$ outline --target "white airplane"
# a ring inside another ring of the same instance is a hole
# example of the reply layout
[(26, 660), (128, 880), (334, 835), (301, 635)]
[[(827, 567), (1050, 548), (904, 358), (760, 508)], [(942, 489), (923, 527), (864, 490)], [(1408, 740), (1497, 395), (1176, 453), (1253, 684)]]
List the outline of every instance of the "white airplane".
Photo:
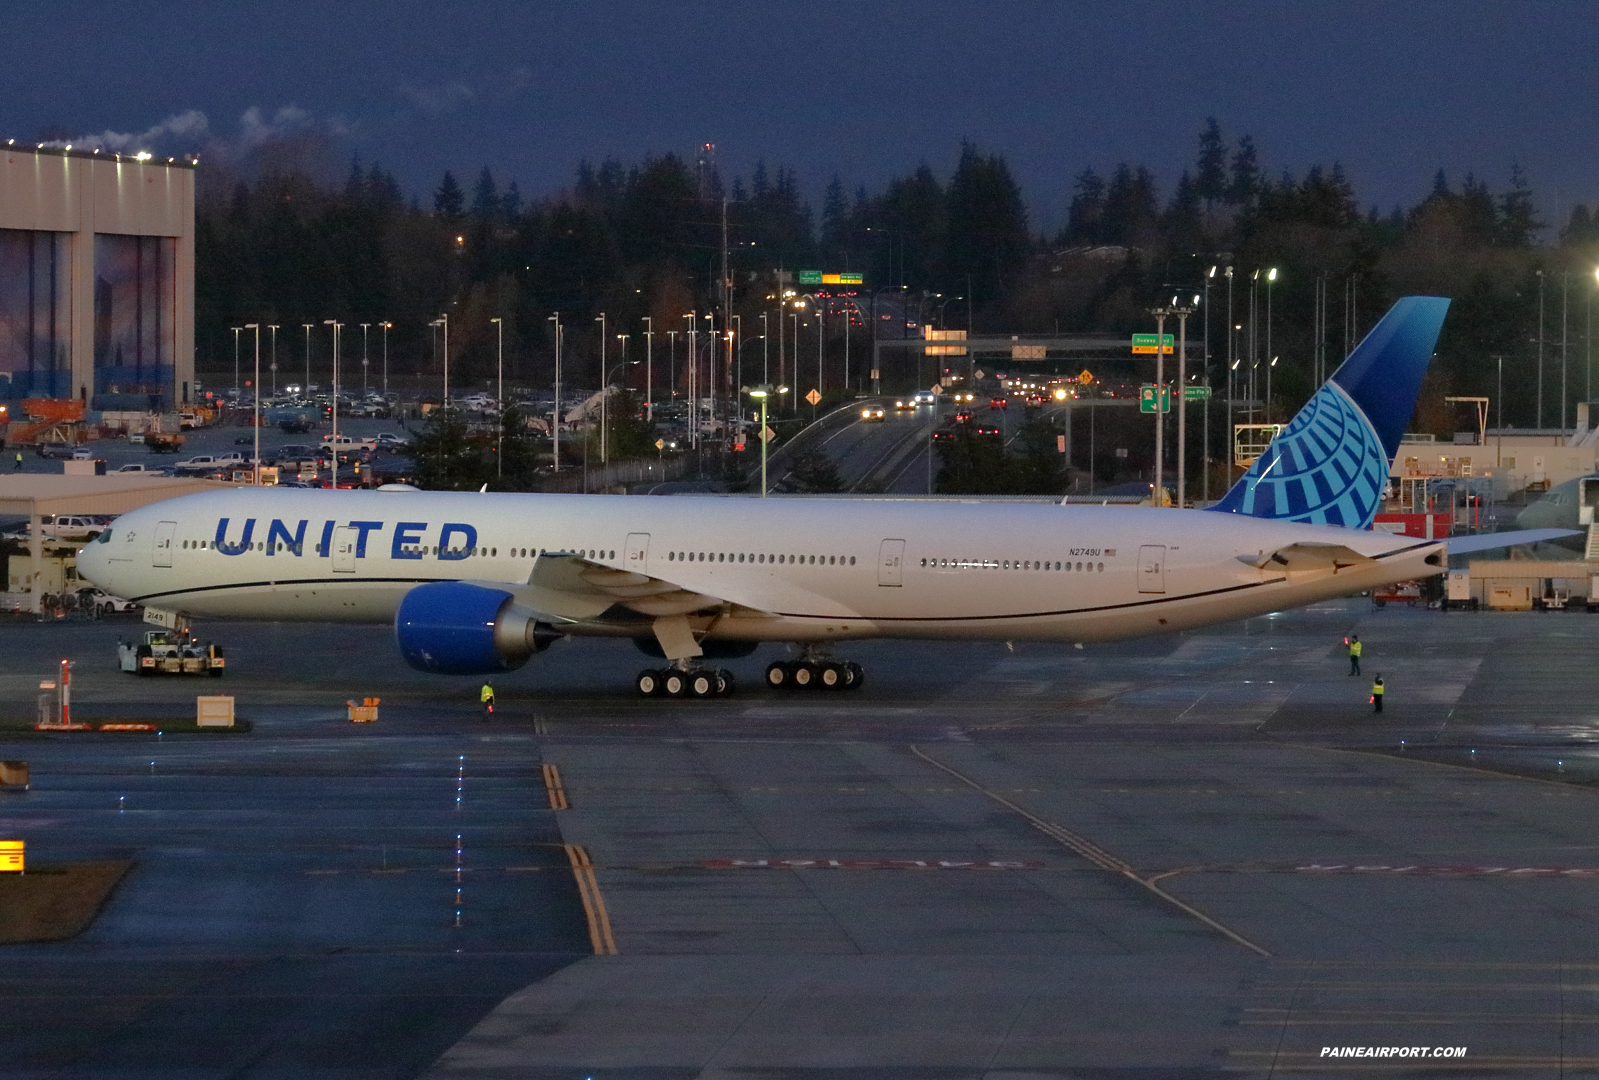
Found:
[[(832, 657), (833, 643), (865, 638), (1087, 642), (1165, 633), (1279, 610), (1444, 571), (1447, 544), (1370, 531), (1394, 452), (1409, 419), (1449, 301), (1413, 296), (1399, 301), (1214, 510), (874, 499), (754, 499), (246, 488), (181, 497), (126, 514), (78, 556), (79, 572), (103, 590), (170, 616), (391, 623), (401, 653), (415, 668), (445, 674), (483, 674), (512, 670), (565, 634), (625, 637), (671, 666), (647, 668), (635, 680), (642, 694), (709, 696), (731, 689), (731, 676), (702, 662), (751, 653), (762, 642), (796, 643), (800, 658), (771, 664), (765, 676), (772, 685), (860, 686), (860, 666)], [(1474, 549), (1530, 540), (1470, 537)]]

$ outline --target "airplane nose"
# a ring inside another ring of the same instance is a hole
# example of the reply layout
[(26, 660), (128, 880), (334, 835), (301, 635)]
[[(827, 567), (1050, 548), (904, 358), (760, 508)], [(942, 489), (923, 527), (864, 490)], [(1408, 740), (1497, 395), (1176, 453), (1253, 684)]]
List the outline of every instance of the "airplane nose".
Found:
[(87, 580), (108, 594), (116, 595), (110, 587), (108, 545), (97, 540), (84, 545), (78, 552), (76, 563), (79, 576)]

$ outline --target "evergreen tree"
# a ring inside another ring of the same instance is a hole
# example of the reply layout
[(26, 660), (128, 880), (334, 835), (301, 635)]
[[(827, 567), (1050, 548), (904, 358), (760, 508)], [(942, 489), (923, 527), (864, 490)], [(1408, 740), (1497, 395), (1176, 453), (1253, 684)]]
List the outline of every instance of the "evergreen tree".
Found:
[(1214, 117), (1210, 117), (1199, 138), (1199, 151), (1194, 182), (1195, 195), (1204, 203), (1207, 212), (1212, 211), (1216, 203), (1226, 198), (1228, 190), (1226, 147), (1218, 123)]
[(811, 444), (799, 453), (789, 471), (789, 475), (784, 486), (791, 491), (803, 494), (827, 494), (843, 492), (844, 484), (835, 464), (821, 447)]
[(1230, 204), (1245, 207), (1252, 205), (1259, 189), (1261, 173), (1258, 160), (1258, 155), (1251, 135), (1240, 136), (1231, 164), (1231, 176), (1226, 199)]
[(473, 216), (480, 219), (488, 219), (494, 217), (502, 207), (496, 183), (488, 166), (484, 166), (475, 185), (471, 211)]
[(1500, 198), (1499, 231), (1499, 241), (1502, 246), (1512, 248), (1531, 248), (1536, 233), (1545, 225), (1537, 216), (1530, 187), (1519, 165), (1513, 163), (1509, 190)]
[(436, 191), (434, 199), (435, 213), (447, 219), (457, 218), (462, 214), (464, 206), (464, 194), (450, 171), (446, 171), (439, 186)]
[(945, 257), (945, 280), (971, 277), (975, 301), (980, 305), (996, 298), (1030, 253), (1031, 242), (1020, 194), (1002, 157), (997, 155), (983, 156), (971, 144), (965, 144), (947, 195), (947, 235)]
[(465, 417), (456, 409), (437, 408), (432, 410), (422, 431), (413, 435), (409, 450), (416, 467), (414, 475), (418, 487), (428, 490), (476, 490), (494, 476), (492, 457), (483, 440), (471, 438)]

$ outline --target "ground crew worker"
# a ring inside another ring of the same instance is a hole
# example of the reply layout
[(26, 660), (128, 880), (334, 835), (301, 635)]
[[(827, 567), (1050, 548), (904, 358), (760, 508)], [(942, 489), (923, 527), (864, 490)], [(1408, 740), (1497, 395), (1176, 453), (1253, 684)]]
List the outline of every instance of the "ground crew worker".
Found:
[(15, 457), (14, 471), (21, 471), (23, 467), (23, 456), (21, 452), (17, 450)]
[(482, 687), (480, 693), (480, 699), (483, 706), (485, 719), (492, 715), (494, 710), (495, 693), (492, 685), (486, 682)]
[(1372, 690), (1371, 700), (1373, 704), (1375, 714), (1381, 714), (1383, 711), (1383, 700), (1385, 687), (1383, 679), (1379, 672), (1375, 678)]
[(1351, 635), (1346, 640), (1351, 668), (1349, 674), (1353, 676), (1361, 675), (1360, 663), (1363, 647), (1357, 635)]

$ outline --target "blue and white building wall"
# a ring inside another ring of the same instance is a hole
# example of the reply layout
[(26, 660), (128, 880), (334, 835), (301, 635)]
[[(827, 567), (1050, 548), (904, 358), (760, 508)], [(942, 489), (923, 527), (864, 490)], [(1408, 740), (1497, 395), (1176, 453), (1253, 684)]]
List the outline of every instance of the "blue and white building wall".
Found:
[(173, 410), (191, 401), (194, 375), (194, 165), (188, 161), (0, 144), (0, 400), (29, 397), (78, 398), (91, 410)]

